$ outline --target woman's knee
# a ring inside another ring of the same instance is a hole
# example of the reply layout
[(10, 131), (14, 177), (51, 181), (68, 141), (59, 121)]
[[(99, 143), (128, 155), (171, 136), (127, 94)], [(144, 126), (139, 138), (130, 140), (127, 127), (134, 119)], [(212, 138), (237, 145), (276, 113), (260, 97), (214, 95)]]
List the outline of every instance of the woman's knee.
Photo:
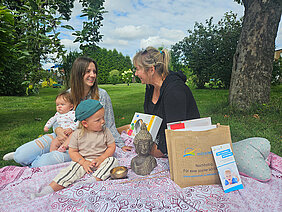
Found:
[(32, 156), (26, 152), (24, 148), (23, 149), (19, 147), (20, 148), (17, 148), (14, 154), (14, 158), (15, 162), (16, 162), (24, 166), (29, 166), (27, 165), (31, 164), (34, 159), (35, 158), (30, 157)]
[(25, 166), (29, 165), (38, 157), (45, 153), (49, 152), (50, 144), (52, 140), (52, 136), (46, 135), (29, 142), (24, 144), (16, 149), (14, 156), (14, 160), (18, 163)]
[(68, 153), (69, 152), (65, 152), (54, 151), (44, 154), (37, 158), (32, 162), (31, 167), (39, 167), (44, 166), (57, 164), (71, 161), (71, 159)]

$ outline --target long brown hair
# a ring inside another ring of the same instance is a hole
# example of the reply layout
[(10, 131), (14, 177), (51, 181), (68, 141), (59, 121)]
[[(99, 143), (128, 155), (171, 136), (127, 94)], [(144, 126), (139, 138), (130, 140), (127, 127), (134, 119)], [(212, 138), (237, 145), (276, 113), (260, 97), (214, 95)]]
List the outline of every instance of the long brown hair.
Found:
[(79, 103), (85, 98), (84, 83), (84, 82), (83, 78), (90, 63), (93, 62), (95, 66), (96, 70), (96, 78), (94, 84), (90, 89), (91, 97), (92, 99), (99, 100), (98, 83), (97, 79), (98, 73), (98, 68), (97, 64), (93, 59), (86, 57), (78, 57), (74, 62), (72, 66), (71, 73), (71, 78), (70, 82), (71, 86), (71, 92), (73, 99), (74, 104), (74, 108), (76, 108)]

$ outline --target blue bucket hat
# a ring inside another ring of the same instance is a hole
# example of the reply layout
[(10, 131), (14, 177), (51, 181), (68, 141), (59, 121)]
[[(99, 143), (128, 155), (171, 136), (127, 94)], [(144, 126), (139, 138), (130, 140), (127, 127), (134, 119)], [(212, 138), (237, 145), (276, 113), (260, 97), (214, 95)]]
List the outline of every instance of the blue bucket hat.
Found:
[(81, 102), (80, 103), (77, 107), (75, 111), (75, 115), (76, 119), (73, 121), (82, 121), (91, 116), (103, 107), (99, 101), (93, 99), (89, 99)]

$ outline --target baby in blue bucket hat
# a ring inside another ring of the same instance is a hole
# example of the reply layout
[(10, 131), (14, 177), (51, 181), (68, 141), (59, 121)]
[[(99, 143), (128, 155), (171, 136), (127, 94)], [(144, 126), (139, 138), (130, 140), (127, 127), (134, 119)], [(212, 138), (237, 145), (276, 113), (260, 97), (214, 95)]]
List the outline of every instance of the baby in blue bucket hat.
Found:
[(113, 156), (116, 147), (114, 139), (109, 129), (105, 127), (104, 113), (104, 109), (100, 102), (89, 98), (88, 100), (82, 101), (77, 107), (75, 111), (75, 121), (80, 121), (79, 128), (73, 132), (69, 145), (69, 154), (72, 160), (71, 164), (66, 168), (62, 169), (49, 185), (45, 187), (39, 192), (31, 195), (32, 198), (46, 195), (57, 191), (63, 189), (82, 177), (87, 173), (92, 175), (93, 177), (90, 182), (105, 180), (109, 178), (111, 169), (118, 166), (118, 161)]

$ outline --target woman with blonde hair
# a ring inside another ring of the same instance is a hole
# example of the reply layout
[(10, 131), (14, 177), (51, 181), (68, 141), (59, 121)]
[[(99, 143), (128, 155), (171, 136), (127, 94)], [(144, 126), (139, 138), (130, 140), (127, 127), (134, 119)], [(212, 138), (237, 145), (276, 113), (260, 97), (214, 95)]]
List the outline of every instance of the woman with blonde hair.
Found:
[(144, 104), (144, 112), (147, 114), (156, 115), (163, 119), (161, 126), (151, 152), (152, 155), (156, 157), (162, 157), (166, 156), (167, 152), (165, 133), (165, 129), (167, 128), (167, 123), (185, 120), (195, 119), (200, 117), (200, 115), (195, 101), (191, 91), (185, 83), (186, 81), (186, 76), (181, 71), (177, 72), (169, 71), (169, 62), (170, 58), (169, 53), (166, 49), (160, 50), (153, 47), (147, 47), (146, 49), (138, 52), (133, 59), (133, 64), (136, 69), (135, 76), (139, 77), (142, 84), (146, 84), (146, 88)]

